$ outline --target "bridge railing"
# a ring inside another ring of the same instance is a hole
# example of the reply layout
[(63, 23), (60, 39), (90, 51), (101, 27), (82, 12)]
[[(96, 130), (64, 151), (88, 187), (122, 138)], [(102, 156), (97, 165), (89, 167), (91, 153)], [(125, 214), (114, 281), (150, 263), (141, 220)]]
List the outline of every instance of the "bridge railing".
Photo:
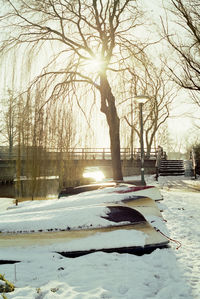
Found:
[[(144, 148), (144, 158), (152, 159), (156, 159), (158, 151), (156, 148), (152, 148), (150, 154), (147, 154), (147, 150), (148, 149)], [(139, 148), (134, 148), (133, 154), (133, 158), (137, 160), (138, 159), (140, 159), (141, 155), (141, 149)]]
[[(54, 157), (58, 157), (61, 154), (63, 159), (82, 160), (111, 160), (111, 152), (110, 148), (76, 148), (74, 149), (68, 149), (68, 151), (64, 152), (61, 153), (61, 152), (53, 150), (54, 149), (48, 149), (47, 154), (48, 156), (52, 158), (54, 155)], [(128, 148), (121, 148), (120, 151), (122, 160), (129, 159), (130, 155), (130, 149)]]
[[(62, 157), (62, 159), (81, 160), (111, 160), (111, 152), (110, 148), (70, 148), (66, 150), (68, 151), (60, 151), (56, 149), (50, 148), (45, 150), (41, 149), (37, 151), (39, 152), (33, 150), (33, 149), (29, 151), (28, 156), (26, 152), (20, 154), (20, 159), (31, 159), (34, 155), (36, 158), (37, 154), (39, 159), (48, 159), (52, 160), (59, 159)], [(0, 160), (14, 160), (19, 159), (18, 153), (14, 152), (11, 154), (7, 152), (0, 152)], [(128, 148), (121, 148), (120, 151), (122, 160), (130, 159), (130, 149)]]
[[(65, 151), (59, 151), (58, 149), (50, 148), (45, 149), (39, 148), (36, 149), (32, 148), (28, 150), (28, 156), (26, 151), (20, 153), (20, 159), (23, 160), (30, 159), (33, 157), (38, 157), (38, 159), (42, 159), (57, 160), (61, 159), (68, 160), (66, 159), (73, 160), (111, 160), (111, 152), (110, 148), (70, 148)], [(120, 151), (121, 156), (121, 160), (128, 160), (132, 159), (136, 160), (140, 159), (141, 153), (140, 148), (134, 148), (133, 152), (132, 154), (130, 148), (121, 148)], [(5, 151), (3, 152), (0, 151), (0, 160), (15, 160), (19, 159), (19, 157), (16, 150), (11, 154)], [(147, 149), (144, 149), (145, 158), (152, 159), (156, 159), (157, 153), (157, 149), (152, 148), (150, 153), (151, 154), (147, 155)]]

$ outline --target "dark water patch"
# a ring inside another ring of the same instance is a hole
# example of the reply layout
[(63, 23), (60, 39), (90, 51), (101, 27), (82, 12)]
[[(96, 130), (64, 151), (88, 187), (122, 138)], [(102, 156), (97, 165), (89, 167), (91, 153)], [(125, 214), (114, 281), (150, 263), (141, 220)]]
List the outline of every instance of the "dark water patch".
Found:
[(0, 260), (0, 264), (13, 264), (21, 262), (22, 261), (10, 260)]
[(50, 179), (39, 179), (36, 181), (25, 179), (18, 181), (3, 183), (0, 184), (0, 197), (17, 198), (27, 198), (44, 197), (44, 198), (52, 194), (58, 194), (59, 184), (59, 180), (54, 178)]
[(143, 247), (142, 246), (126, 247), (117, 248), (99, 249), (95, 249), (78, 251), (58, 252), (57, 253), (67, 258), (74, 258), (97, 252), (111, 253), (115, 252), (120, 254), (129, 253), (127, 254), (132, 254), (137, 256), (141, 256), (145, 254), (151, 254), (154, 250), (160, 248), (158, 249), (170, 248), (170, 246), (168, 244), (165, 243), (161, 244), (147, 245)]
[(4, 197), (13, 198), (15, 197), (15, 187), (13, 182), (9, 182), (5, 183), (1, 182), (0, 185), (0, 197)]

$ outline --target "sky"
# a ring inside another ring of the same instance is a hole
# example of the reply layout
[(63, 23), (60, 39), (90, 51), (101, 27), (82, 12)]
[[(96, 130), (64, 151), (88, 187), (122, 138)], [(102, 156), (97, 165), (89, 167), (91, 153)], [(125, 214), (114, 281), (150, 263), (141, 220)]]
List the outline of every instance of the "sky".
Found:
[[(195, 124), (199, 124), (200, 113), (200, 109), (194, 104), (189, 102), (191, 101), (190, 100), (189, 95), (186, 94), (186, 100), (184, 100), (181, 104), (181, 100), (180, 102), (180, 106), (178, 100), (177, 102), (170, 118), (168, 122), (168, 126), (171, 133), (172, 131), (172, 136), (177, 140), (178, 144), (182, 143), (182, 152), (186, 151), (188, 145), (190, 140), (196, 142), (198, 139), (198, 130), (195, 126)], [(184, 141), (186, 142), (185, 147), (184, 145)]]
[[(179, 144), (189, 133), (189, 132), (193, 127), (194, 119), (189, 117), (184, 116), (182, 115), (190, 109), (192, 116), (198, 117), (199, 113), (195, 107), (190, 105), (190, 100), (189, 96), (186, 92), (182, 92), (177, 98), (172, 113), (172, 117), (168, 121), (169, 131), (173, 138), (180, 141)], [(101, 130), (93, 130), (96, 135), (96, 131), (98, 131), (97, 138), (95, 136), (94, 141), (96, 138), (96, 147), (109, 147), (109, 142), (108, 129), (103, 126), (103, 122), (105, 122), (105, 118), (103, 114), (99, 119), (95, 117), (93, 125), (98, 128), (101, 127)], [(147, 0), (142, 0), (148, 12), (151, 16), (150, 21), (154, 21), (156, 24), (160, 23), (160, 16), (164, 17), (165, 14), (162, 8), (162, 1), (152, 0), (151, 1)], [(1, 81), (5, 86), (5, 80), (7, 80), (7, 76), (4, 73), (4, 80)], [(28, 74), (23, 73), (23, 78), (28, 78)], [(14, 62), (16, 58), (12, 52), (11, 55)], [(20, 63), (23, 65), (24, 62), (22, 56)], [(17, 75), (15, 79), (20, 80), (21, 77)], [(46, 57), (45, 52), (43, 55), (44, 58)], [(8, 77), (11, 82), (12, 78)], [(3, 63), (7, 64), (7, 60)], [(39, 65), (41, 62), (40, 58)], [(178, 103), (182, 102), (181, 105)], [(184, 147), (182, 150), (185, 151)], [(44, 64), (44, 59), (42, 59)], [(164, 2), (167, 3), (167, 1)], [(32, 70), (35, 71), (35, 69)]]
[[(171, 115), (167, 122), (168, 124), (169, 132), (171, 136), (177, 143), (177, 149), (182, 142), (181, 151), (183, 152), (187, 151), (183, 141), (185, 140), (186, 142), (191, 138), (196, 140), (197, 130), (194, 126), (195, 121), (197, 124), (200, 117), (200, 109), (193, 103), (191, 99), (191, 95), (187, 91), (182, 89), (178, 94), (178, 95), (175, 99), (174, 103), (172, 104), (172, 108)], [(166, 15), (162, 4), (163, 2), (166, 7), (170, 1), (166, 0), (165, 1), (159, 0), (153, 0), (149, 1), (147, 0), (143, 0), (144, 4), (148, 9), (148, 13), (151, 13), (152, 19), (156, 25), (160, 24), (160, 18), (163, 18), (165, 20)], [(172, 27), (171, 28), (174, 33), (174, 27)], [(170, 25), (174, 26), (174, 23)], [(169, 29), (170, 27), (169, 23)]]

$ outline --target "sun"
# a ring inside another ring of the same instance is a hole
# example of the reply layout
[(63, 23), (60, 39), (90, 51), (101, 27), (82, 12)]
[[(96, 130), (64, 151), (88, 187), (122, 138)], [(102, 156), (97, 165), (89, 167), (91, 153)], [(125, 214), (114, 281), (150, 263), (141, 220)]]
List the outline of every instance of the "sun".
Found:
[(99, 181), (101, 181), (105, 179), (105, 176), (103, 172), (97, 168), (95, 167), (89, 167), (87, 168), (86, 168), (83, 174), (83, 177), (86, 178), (93, 178), (94, 180), (98, 182)]
[(88, 59), (84, 64), (84, 68), (87, 72), (92, 73), (98, 73), (104, 70), (105, 66), (105, 61), (100, 57), (93, 57), (95, 58)]

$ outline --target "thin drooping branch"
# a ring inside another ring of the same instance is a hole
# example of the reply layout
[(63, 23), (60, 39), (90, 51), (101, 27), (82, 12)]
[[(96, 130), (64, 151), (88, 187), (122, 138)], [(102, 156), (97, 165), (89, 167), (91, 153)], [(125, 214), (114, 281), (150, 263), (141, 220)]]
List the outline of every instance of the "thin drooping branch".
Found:
[(198, 0), (193, 0), (189, 1), (185, 0), (171, 0), (172, 7), (168, 10), (175, 16), (176, 28), (175, 26), (176, 32), (172, 33), (167, 23), (162, 20), (161, 21), (164, 35), (167, 41), (177, 55), (176, 63), (176, 67), (167, 66), (177, 84), (182, 87), (189, 90), (200, 91), (200, 56), (199, 52), (200, 42), (200, 8)]

